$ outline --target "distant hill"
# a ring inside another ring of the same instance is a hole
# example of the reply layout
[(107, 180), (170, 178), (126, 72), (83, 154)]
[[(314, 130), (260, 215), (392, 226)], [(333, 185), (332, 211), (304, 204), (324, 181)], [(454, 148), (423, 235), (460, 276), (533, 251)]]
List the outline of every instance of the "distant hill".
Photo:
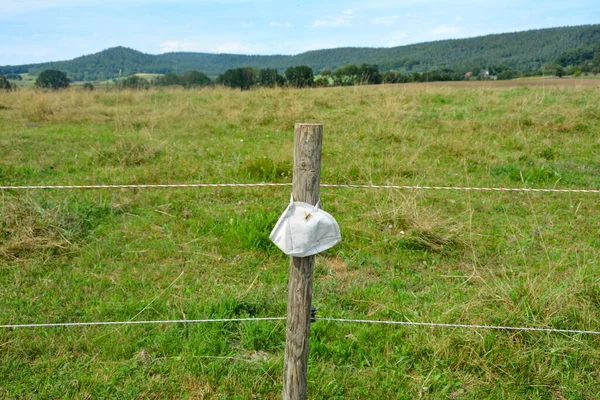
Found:
[(554, 28), (499, 34), (463, 39), (437, 41), (390, 48), (340, 48), (312, 51), (292, 56), (278, 55), (266, 56), (180, 52), (157, 55), (146, 54), (129, 48), (117, 47), (66, 61), (0, 67), (0, 74), (17, 73), (37, 74), (46, 69), (56, 69), (66, 72), (71, 79), (79, 81), (103, 80), (140, 73), (181, 73), (192, 70), (200, 70), (213, 77), (228, 69), (248, 66), (256, 68), (275, 68), (282, 72), (290, 66), (308, 65), (317, 73), (324, 69), (335, 69), (348, 64), (377, 64), (382, 72), (393, 69), (403, 72), (420, 72), (447, 69), (464, 71), (499, 64), (524, 72), (538, 69), (545, 63), (553, 61), (558, 57), (577, 48), (585, 48), (600, 43), (600, 24)]

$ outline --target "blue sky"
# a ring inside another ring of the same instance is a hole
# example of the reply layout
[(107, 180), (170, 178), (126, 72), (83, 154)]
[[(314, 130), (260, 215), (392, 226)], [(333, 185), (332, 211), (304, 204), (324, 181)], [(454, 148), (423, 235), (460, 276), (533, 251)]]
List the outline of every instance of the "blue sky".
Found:
[(339, 0), (278, 2), (263, 0), (223, 0), (219, 1), (197, 0), (82, 0), (0, 0), (0, 66), (69, 59), (120, 45), (153, 54), (175, 51), (251, 54), (296, 54), (310, 50), (348, 46), (371, 47), (388, 47), (428, 41), (559, 26), (600, 23), (600, 0), (493, 1), (471, 0), (454, 2), (435, 0), (390, 1), (386, 0), (360, 1)]

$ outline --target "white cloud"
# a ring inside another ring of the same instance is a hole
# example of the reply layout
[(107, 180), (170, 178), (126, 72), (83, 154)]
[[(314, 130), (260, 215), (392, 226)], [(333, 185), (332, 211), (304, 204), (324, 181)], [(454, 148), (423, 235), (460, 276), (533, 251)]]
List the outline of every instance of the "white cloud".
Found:
[(389, 37), (389, 41), (386, 44), (387, 47), (393, 47), (402, 45), (406, 43), (405, 39), (409, 38), (411, 36), (404, 32), (398, 32)]
[(346, 18), (340, 17), (336, 19), (324, 20), (315, 20), (312, 25), (314, 27), (337, 27), (346, 26), (348, 25), (348, 21)]
[(312, 25), (312, 27), (340, 27), (349, 26), (354, 18), (352, 10), (348, 9), (343, 11), (341, 16), (333, 17), (328, 19), (320, 20), (315, 20)]
[(206, 45), (206, 43), (194, 42), (189, 42), (174, 40), (161, 42), (159, 46), (161, 53), (174, 52), (202, 52), (217, 53), (240, 54), (254, 54), (261, 53), (264, 49), (257, 46), (251, 46), (236, 42), (225, 42), (220, 44), (210, 45)]
[(392, 15), (379, 17), (377, 18), (373, 18), (371, 21), (372, 24), (377, 25), (391, 25), (395, 23), (399, 20), (400, 16), (396, 14)]
[(96, 0), (88, 1), (66, 0), (2, 0), (2, 12), (11, 13), (17, 13), (45, 9), (67, 7), (91, 6), (109, 3), (118, 3), (118, 0), (110, 0), (102, 1)]
[(227, 42), (222, 44), (215, 46), (216, 52), (219, 53), (227, 53), (236, 54), (243, 53), (243, 54), (252, 52), (252, 47), (236, 42)]
[(407, 38), (410, 36), (406, 33), (404, 32), (400, 32), (395, 34), (389, 39), (394, 40), (402, 40)]
[(161, 52), (193, 52), (202, 51), (202, 46), (200, 43), (190, 42), (184, 42), (176, 40), (170, 40), (162, 42), (159, 46)]
[(435, 35), (446, 35), (455, 34), (461, 31), (461, 27), (454, 26), (440, 25), (432, 30), (431, 33)]
[(35, 56), (39, 57), (42, 56), (51, 56), (56, 55), (56, 52), (54, 50), (44, 49), (34, 49), (30, 52)]
[(278, 27), (283, 28), (291, 28), (292, 26), (292, 24), (287, 22), (283, 23), (275, 22), (269, 22), (269, 27), (273, 27), (278, 28)]
[(74, 1), (56, 1), (22, 0), (4, 0), (2, 6), (3, 12), (20, 12), (27, 11), (35, 9), (56, 7), (73, 5)]

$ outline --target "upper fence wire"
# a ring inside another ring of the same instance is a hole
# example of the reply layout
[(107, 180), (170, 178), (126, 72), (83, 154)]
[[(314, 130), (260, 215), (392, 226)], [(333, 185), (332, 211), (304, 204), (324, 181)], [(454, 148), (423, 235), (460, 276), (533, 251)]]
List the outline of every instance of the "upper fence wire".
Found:
[[(30, 185), (0, 186), (0, 190), (50, 190), (54, 189), (58, 190), (63, 189), (79, 190), (92, 189), (149, 189), (154, 188), (158, 189), (179, 188), (202, 188), (225, 187), (290, 187), (293, 183), (191, 183), (187, 184), (108, 184), (86, 185)], [(321, 184), (320, 187), (337, 188), (366, 189), (386, 189), (409, 190), (439, 190), (462, 191), (503, 192), (523, 192), (546, 193), (600, 193), (600, 189), (567, 189), (545, 188), (531, 188), (515, 187), (511, 188), (503, 187), (472, 187), (448, 186), (395, 185), (353, 184)]]

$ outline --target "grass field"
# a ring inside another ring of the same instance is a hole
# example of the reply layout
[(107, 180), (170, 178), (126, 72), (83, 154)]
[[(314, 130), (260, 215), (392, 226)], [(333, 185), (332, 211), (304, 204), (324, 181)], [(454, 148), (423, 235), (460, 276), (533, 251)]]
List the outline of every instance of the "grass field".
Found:
[[(600, 89), (599, 85), (546, 87), (528, 82), (526, 87), (418, 85), (292, 90), (166, 90), (106, 92), (20, 90), (0, 95), (0, 184), (48, 184), (240, 182), (291, 182), (294, 122), (324, 123), (322, 182), (454, 186), (600, 188)], [(0, 191), (0, 324), (57, 322), (285, 316), (288, 261), (269, 241), (267, 235), (289, 200), (289, 187), (150, 190), (46, 191)], [(600, 203), (598, 194), (544, 194), (338, 189), (322, 188), (322, 203), (340, 224), (344, 242), (317, 257), (314, 299), (320, 317), (331, 317), (600, 330)], [(0, 398), (280, 398), (285, 326), (283, 322), (227, 323), (0, 330)], [(473, 398), (592, 399), (600, 392), (600, 336), (386, 326), (317, 322), (312, 325), (309, 370), (310, 398)]]
[[(15, 80), (10, 80), (11, 85), (13, 85), (18, 88), (31, 88), (35, 87), (35, 82), (38, 76), (25, 73), (24, 74), (20, 74), (23, 79), (19, 81)], [(113, 79), (108, 81), (92, 82), (98, 89), (106, 89), (107, 86), (114, 85)], [(150, 81), (164, 74), (139, 73), (137, 74), (133, 74)], [(85, 82), (78, 81), (76, 82), (72, 82), (71, 85), (74, 89), (80, 89)], [(121, 81), (127, 78), (125, 77), (121, 78), (117, 78), (116, 80)]]
[(31, 88), (35, 86), (35, 83), (37, 76), (28, 74), (29, 73), (22, 73), (24, 74), (20, 74), (22, 78), (22, 80), (9, 80), (9, 81), (14, 87), (21, 88)]

